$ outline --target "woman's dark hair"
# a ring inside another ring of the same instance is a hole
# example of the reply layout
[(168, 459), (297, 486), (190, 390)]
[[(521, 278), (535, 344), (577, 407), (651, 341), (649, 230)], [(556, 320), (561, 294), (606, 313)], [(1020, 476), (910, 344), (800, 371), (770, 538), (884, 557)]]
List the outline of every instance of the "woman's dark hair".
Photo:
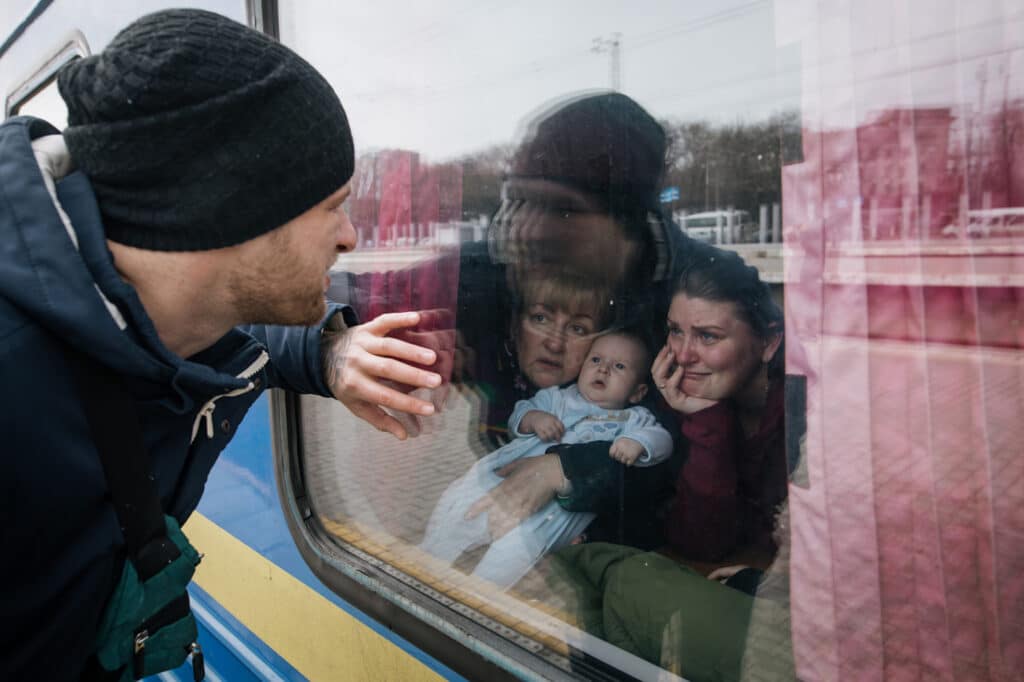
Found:
[[(702, 244), (695, 244), (672, 291), (672, 297), (681, 293), (688, 297), (712, 301), (733, 303), (739, 316), (749, 325), (758, 338), (767, 339), (784, 333), (784, 319), (782, 311), (774, 300), (767, 284), (761, 280), (757, 268), (746, 264), (740, 256), (733, 252)], [(782, 350), (781, 345), (770, 364), (776, 369), (781, 366)]]

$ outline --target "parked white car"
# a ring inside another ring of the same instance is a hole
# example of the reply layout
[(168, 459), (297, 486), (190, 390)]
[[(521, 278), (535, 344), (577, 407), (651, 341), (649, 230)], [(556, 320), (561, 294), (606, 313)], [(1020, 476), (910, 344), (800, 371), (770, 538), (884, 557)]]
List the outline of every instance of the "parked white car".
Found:
[(714, 244), (721, 243), (733, 243), (742, 241), (742, 235), (753, 225), (748, 211), (738, 210), (719, 210), (689, 214), (677, 214), (675, 218), (681, 229), (691, 238)]

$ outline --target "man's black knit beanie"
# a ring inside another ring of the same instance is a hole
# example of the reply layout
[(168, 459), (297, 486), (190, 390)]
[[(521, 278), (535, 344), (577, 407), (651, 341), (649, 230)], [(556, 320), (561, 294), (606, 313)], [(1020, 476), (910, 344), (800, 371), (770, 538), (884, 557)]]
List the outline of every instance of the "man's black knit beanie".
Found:
[(627, 214), (657, 210), (659, 193), (665, 168), (666, 136), (663, 127), (634, 100), (620, 93), (613, 92), (587, 95), (555, 104), (537, 118), (526, 140), (512, 159), (511, 178), (540, 178), (565, 184), (603, 202), (613, 214)]
[(168, 10), (145, 16), (121, 31), (101, 54), (70, 63), (59, 75), (58, 88), (67, 105), (69, 126), (63, 133), (73, 160), (91, 181), (102, 214), (107, 237), (116, 242), (149, 250), (184, 251), (215, 249), (243, 242), (279, 227), (327, 198), (351, 178), (354, 167), (353, 142), (345, 113), (335, 91), (315, 69), (295, 53), (261, 33), (219, 15), (201, 10)]

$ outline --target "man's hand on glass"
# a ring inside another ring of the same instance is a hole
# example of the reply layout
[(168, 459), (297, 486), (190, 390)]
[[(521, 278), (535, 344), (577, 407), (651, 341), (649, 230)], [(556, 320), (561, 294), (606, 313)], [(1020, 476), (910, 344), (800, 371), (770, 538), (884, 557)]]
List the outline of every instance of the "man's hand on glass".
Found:
[(407, 428), (386, 409), (416, 417), (433, 415), (436, 409), (432, 401), (409, 395), (415, 389), (435, 389), (442, 384), (442, 375), (422, 368), (434, 366), (438, 359), (439, 352), (392, 336), (394, 332), (406, 330), (421, 323), (421, 314), (417, 312), (383, 314), (369, 322), (337, 332), (325, 331), (321, 353), (325, 381), (334, 396), (354, 414), (380, 430), (388, 432), (403, 441), (409, 434)]

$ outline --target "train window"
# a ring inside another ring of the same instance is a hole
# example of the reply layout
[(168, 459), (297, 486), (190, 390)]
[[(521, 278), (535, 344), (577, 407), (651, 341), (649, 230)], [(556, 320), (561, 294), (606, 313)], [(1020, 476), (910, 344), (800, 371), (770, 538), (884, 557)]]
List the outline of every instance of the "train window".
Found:
[(349, 212), (359, 236), (358, 251), (340, 257), (332, 273), (331, 297), (351, 304), (364, 321), (392, 311), (422, 310), (420, 325), (396, 335), (437, 348), (445, 384), (431, 395), (438, 414), (405, 422), (408, 441), (377, 432), (333, 400), (287, 399), (283, 487), (300, 548), (324, 582), (376, 590), (401, 611), (515, 674), (705, 679), (971, 676), (998, 680), (1024, 665), (1020, 503), (1024, 325), (1024, 231), (1024, 79), (1020, 78), (1024, 17), (998, 2), (938, 12), (917, 1), (838, 8), (825, 0), (625, 4), (452, 2), (423, 7), (388, 1), (361, 4), (280, 1), (279, 36), (325, 73), (346, 106), (358, 149)]
[(51, 123), (60, 130), (67, 126), (67, 108), (58, 92), (56, 79), (54, 77), (40, 89), (29, 99), (22, 102), (12, 114), (35, 116)]
[(5, 115), (10, 116), (21, 114), (35, 116), (49, 122), (62, 131), (67, 125), (67, 108), (59, 94), (56, 79), (57, 72), (68, 62), (89, 55), (89, 49), (85, 37), (80, 32), (75, 31), (35, 69), (7, 94), (5, 105)]

